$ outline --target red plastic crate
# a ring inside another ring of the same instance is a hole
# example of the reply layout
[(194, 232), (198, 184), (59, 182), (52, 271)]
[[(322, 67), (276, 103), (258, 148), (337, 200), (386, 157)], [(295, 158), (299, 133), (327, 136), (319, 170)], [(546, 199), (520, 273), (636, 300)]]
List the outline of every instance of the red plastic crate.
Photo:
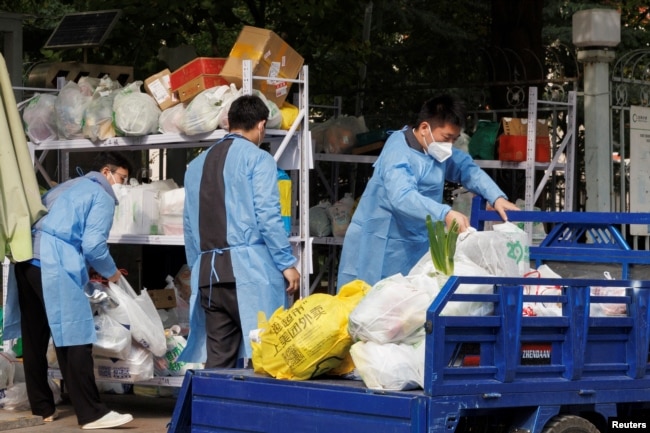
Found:
[[(510, 161), (521, 162), (526, 160), (527, 156), (527, 136), (509, 135), (501, 135), (499, 138), (499, 146), (498, 150), (499, 160), (504, 161)], [(549, 137), (538, 136), (536, 137), (535, 160), (537, 162), (550, 162), (551, 158), (550, 141)]]

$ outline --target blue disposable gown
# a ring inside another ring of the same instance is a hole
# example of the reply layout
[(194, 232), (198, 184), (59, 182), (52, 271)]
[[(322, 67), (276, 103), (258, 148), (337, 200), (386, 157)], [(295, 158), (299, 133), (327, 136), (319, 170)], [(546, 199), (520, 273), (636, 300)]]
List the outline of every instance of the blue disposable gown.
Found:
[[(109, 251), (107, 241), (117, 200), (107, 180), (99, 172), (91, 172), (84, 176), (73, 179), (59, 185), (43, 196), (43, 202), (49, 213), (35, 223), (33, 230), (34, 257), (40, 260), (44, 301), (54, 344), (59, 347), (95, 343), (96, 336), (91, 307), (83, 289), (89, 279), (89, 266), (104, 277), (110, 277), (118, 271)], [(18, 326), (10, 338), (16, 338), (16, 330), (19, 336), (20, 313), (15, 290), (8, 290), (8, 323)]]
[[(428, 233), (426, 227), (426, 216), (430, 214), (433, 220), (443, 220), (452, 207), (443, 203), (443, 192), (445, 180), (461, 184), (469, 190), (482, 196), (492, 204), (498, 197), (506, 197), (494, 182), (472, 159), (467, 153), (454, 148), (451, 157), (441, 163), (425, 153), (415, 140), (411, 129), (404, 129), (391, 134), (374, 166), (374, 172), (359, 202), (345, 236), (339, 267), (337, 284), (338, 288), (355, 279), (360, 279), (372, 285), (382, 279), (397, 273), (406, 274), (429, 249)], [(412, 147), (407, 143), (407, 134), (411, 138)]]
[[(295, 265), (297, 260), (292, 254), (292, 249), (281, 217), (276, 164), (272, 156), (246, 139), (235, 136), (226, 158), (224, 170), (226, 218), (227, 222), (227, 241), (230, 247), (243, 335), (243, 356), (250, 358), (252, 353), (248, 337), (249, 331), (258, 327), (257, 312), (264, 312), (267, 318), (280, 307), (287, 306), (286, 285), (282, 271)], [(184, 232), (186, 257), (191, 269), (190, 328), (187, 345), (177, 360), (188, 362), (204, 362), (207, 356), (206, 341), (205, 315), (200, 303), (198, 284), (200, 257), (199, 218), (199, 189), (204, 168), (204, 163), (209, 150), (200, 155), (189, 164), (185, 177)], [(217, 288), (211, 296), (218, 296)]]

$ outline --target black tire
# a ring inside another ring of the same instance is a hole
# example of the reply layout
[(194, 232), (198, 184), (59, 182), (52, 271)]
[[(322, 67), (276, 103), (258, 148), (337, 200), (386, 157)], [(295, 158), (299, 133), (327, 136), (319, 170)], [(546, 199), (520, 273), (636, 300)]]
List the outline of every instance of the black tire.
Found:
[(599, 433), (599, 431), (594, 424), (587, 420), (578, 416), (572, 415), (560, 415), (553, 418), (547, 423), (541, 433)]

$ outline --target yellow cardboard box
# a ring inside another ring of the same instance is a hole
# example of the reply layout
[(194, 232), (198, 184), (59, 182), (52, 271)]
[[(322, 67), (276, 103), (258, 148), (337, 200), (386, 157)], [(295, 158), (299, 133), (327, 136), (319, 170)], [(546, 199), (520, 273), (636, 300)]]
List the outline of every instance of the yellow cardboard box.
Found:
[(304, 63), (304, 59), (275, 33), (269, 30), (245, 25), (232, 48), (220, 75), (230, 83), (236, 84), (237, 88), (242, 88), (242, 60), (252, 60), (252, 75), (268, 77), (268, 80), (253, 80), (253, 88), (259, 90), (270, 100), (276, 103), (280, 107), (287, 96), (292, 83), (280, 79), (296, 79)]

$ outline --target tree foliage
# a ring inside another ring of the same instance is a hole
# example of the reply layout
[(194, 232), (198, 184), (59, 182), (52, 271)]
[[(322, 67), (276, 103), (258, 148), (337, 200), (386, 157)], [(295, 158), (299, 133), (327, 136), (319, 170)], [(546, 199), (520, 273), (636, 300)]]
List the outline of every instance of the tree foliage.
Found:
[[(560, 53), (563, 71), (577, 77), (579, 72), (571, 39), (571, 17), (576, 11), (587, 8), (603, 7), (620, 9), (623, 23), (622, 49), (647, 47), (650, 40), (646, 31), (649, 4), (640, 0), (611, 1), (511, 0), (472, 1), (384, 0), (353, 2), (341, 0), (153, 0), (146, 2), (115, 0), (0, 0), (0, 10), (27, 14), (24, 23), (25, 76), (36, 62), (85, 60), (89, 63), (133, 66), (136, 79), (142, 79), (167, 67), (161, 53), (164, 49), (188, 45), (200, 56), (226, 57), (243, 25), (250, 25), (274, 30), (303, 56), (309, 68), (311, 98), (314, 103), (325, 104), (341, 95), (346, 114), (364, 114), (369, 127), (397, 127), (411, 120), (423, 100), (439, 91), (453, 91), (470, 100), (476, 96), (478, 85), (488, 89), (484, 98), (492, 105), (499, 99), (495, 93), (504, 90), (484, 85), (489, 82), (543, 79), (535, 68), (550, 61), (544, 47), (556, 46), (555, 54)], [(106, 42), (100, 47), (88, 49), (44, 50), (43, 45), (59, 21), (67, 12), (121, 9), (122, 15)], [(522, 66), (504, 57), (504, 53), (516, 52)], [(542, 66), (542, 75), (548, 73), (548, 67)]]

